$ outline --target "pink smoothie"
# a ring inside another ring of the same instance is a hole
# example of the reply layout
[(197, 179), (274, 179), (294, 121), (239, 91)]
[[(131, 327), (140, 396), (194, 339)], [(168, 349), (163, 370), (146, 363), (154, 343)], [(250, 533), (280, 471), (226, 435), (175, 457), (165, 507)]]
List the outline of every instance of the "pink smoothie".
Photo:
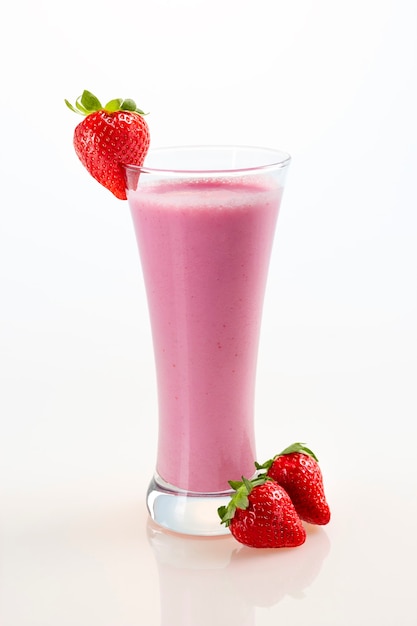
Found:
[(185, 490), (200, 492), (215, 492), (229, 489), (228, 480), (253, 475), (255, 452), (254, 433), (254, 386), (262, 305), (271, 249), (282, 190), (272, 177), (249, 179), (191, 180), (179, 182), (140, 183), (137, 191), (129, 191), (129, 200), (139, 248), (146, 287), (152, 328), (158, 387), (159, 429), (157, 471), (163, 480)]

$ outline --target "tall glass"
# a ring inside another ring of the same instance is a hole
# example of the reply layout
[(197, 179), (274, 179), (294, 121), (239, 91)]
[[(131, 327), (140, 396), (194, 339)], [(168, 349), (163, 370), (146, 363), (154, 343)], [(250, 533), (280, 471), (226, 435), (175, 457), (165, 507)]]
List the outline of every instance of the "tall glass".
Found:
[(274, 232), (290, 157), (285, 153), (269, 149), (246, 147), (201, 147), (160, 148), (149, 152), (143, 167), (126, 166), (127, 194), (138, 244), (147, 295), (153, 340), (158, 392), (159, 422), (156, 470), (147, 494), (147, 505), (151, 516), (159, 526), (181, 533), (199, 535), (219, 535), (229, 531), (220, 525), (216, 508), (228, 502), (230, 491), (228, 480), (253, 475), (255, 458), (254, 405), (256, 366), (263, 301)]

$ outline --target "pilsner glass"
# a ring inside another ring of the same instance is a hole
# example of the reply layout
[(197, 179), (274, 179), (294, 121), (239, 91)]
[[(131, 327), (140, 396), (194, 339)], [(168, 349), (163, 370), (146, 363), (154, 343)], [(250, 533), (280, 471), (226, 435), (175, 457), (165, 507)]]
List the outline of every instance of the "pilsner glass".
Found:
[(229, 532), (220, 522), (216, 509), (229, 501), (230, 489), (227, 480), (253, 476), (255, 459), (254, 400), (257, 356), (264, 294), (274, 233), (290, 158), (288, 154), (272, 149), (237, 146), (195, 146), (151, 150), (142, 167), (126, 166), (127, 194), (137, 240), (146, 289), (152, 332), (157, 382), (159, 417), (156, 469), (147, 493), (147, 504), (150, 515), (159, 526), (181, 533), (199, 535), (217, 535)]

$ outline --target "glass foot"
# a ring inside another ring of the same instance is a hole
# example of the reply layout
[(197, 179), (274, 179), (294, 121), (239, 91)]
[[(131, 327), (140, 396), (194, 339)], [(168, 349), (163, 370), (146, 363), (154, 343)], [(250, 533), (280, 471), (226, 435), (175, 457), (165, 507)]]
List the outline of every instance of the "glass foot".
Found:
[(159, 476), (155, 475), (149, 486), (147, 494), (147, 505), (150, 516), (156, 524), (168, 530), (183, 534), (202, 536), (217, 536), (230, 534), (230, 530), (221, 524), (217, 511), (218, 507), (229, 503), (231, 491), (211, 493), (205, 494), (181, 490), (163, 481)]

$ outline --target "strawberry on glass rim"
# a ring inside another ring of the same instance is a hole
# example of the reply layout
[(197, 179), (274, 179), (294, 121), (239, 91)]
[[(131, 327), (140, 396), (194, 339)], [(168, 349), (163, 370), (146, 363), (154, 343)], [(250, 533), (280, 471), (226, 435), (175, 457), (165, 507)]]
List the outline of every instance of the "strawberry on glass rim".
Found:
[(126, 200), (126, 184), (123, 166), (128, 165), (141, 166), (149, 149), (150, 139), (149, 127), (144, 117), (145, 113), (137, 107), (135, 101), (130, 99), (113, 99), (104, 106), (91, 92), (84, 90), (83, 94), (78, 97), (74, 106), (65, 100), (66, 105), (73, 111), (86, 117), (75, 127), (73, 142), (76, 153), (82, 163), (93, 177), (119, 199)]

